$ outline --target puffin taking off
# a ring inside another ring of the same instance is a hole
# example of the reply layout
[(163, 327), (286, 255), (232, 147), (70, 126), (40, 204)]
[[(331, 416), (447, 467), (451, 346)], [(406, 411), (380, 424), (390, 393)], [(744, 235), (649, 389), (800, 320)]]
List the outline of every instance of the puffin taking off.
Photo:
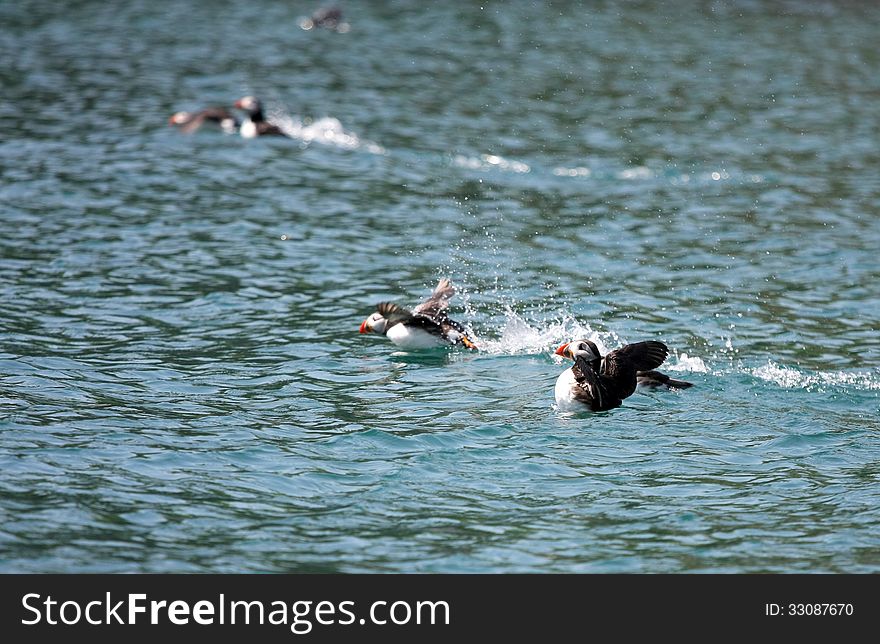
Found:
[(202, 126), (205, 122), (215, 123), (221, 127), (223, 131), (229, 134), (233, 134), (237, 131), (239, 124), (239, 120), (230, 112), (224, 108), (220, 107), (209, 107), (196, 112), (178, 111), (169, 118), (169, 124), (179, 127), (181, 132), (186, 133), (192, 133)]
[(373, 333), (383, 334), (395, 344), (406, 349), (418, 349), (460, 344), (475, 351), (477, 347), (468, 335), (463, 325), (449, 318), (446, 312), (449, 301), (456, 292), (452, 284), (447, 278), (441, 278), (431, 296), (411, 311), (393, 303), (383, 302), (378, 304), (374, 313), (364, 320), (360, 327), (360, 333)]
[(266, 121), (264, 116), (261, 102), (256, 98), (252, 96), (246, 96), (241, 98), (234, 103), (235, 108), (243, 110), (249, 115), (242, 123), (240, 127), (240, 133), (243, 138), (251, 138), (268, 135), (287, 136), (279, 127)]
[(673, 379), (661, 373), (652, 370), (662, 364), (668, 355), (668, 347), (660, 341), (648, 341), (630, 344), (601, 356), (595, 343), (588, 340), (576, 340), (559, 347), (555, 353), (574, 360), (574, 365), (560, 374), (555, 386), (555, 397), (558, 407), (563, 410), (580, 409), (586, 408), (592, 411), (610, 410), (621, 405), (622, 400), (633, 394), (637, 386), (664, 386), (672, 388), (688, 388), (693, 384)]

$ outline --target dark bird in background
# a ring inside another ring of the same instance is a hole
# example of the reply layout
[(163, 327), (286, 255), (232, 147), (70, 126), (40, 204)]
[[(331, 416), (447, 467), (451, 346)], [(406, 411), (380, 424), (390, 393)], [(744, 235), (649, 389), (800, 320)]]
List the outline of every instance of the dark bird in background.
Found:
[(342, 33), (349, 31), (350, 27), (348, 23), (343, 21), (342, 12), (340, 8), (333, 6), (318, 8), (309, 18), (301, 18), (299, 22), (300, 27), (305, 30), (310, 30), (314, 28), (323, 28)]
[(630, 344), (601, 356), (596, 344), (588, 340), (575, 340), (559, 347), (555, 353), (573, 360), (575, 364), (560, 375), (555, 386), (555, 398), (560, 410), (585, 409), (593, 411), (609, 410), (621, 406), (622, 400), (632, 395), (638, 386), (677, 388), (689, 388), (693, 383), (673, 379), (666, 375), (653, 370), (662, 364), (668, 355), (668, 348), (664, 343), (657, 341), (648, 341)]

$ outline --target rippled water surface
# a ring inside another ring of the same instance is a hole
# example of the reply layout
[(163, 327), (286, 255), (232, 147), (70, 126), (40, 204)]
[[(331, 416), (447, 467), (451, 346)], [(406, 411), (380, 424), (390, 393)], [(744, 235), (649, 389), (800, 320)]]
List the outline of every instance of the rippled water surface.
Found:
[[(346, 2), (350, 32), (302, 31), (296, 21), (316, 7), (303, 2), (25, 2), (0, 5), (0, 118), (0, 572), (429, 571), (446, 572), (880, 571), (880, 51), (876, 45), (880, 8), (868, 2), (500, 3)], [(553, 384), (565, 365), (551, 354), (557, 345), (580, 335), (608, 349), (641, 339), (662, 339), (673, 351), (664, 369), (697, 385), (688, 391), (637, 394), (611, 413), (566, 415), (554, 409)], [(459, 285), (451, 313), (472, 328), (484, 350), (400, 352), (385, 339), (356, 332), (377, 301), (419, 302), (443, 274)], [(258, 94), (293, 139), (247, 140), (208, 128), (187, 136), (166, 125), (171, 112), (231, 102), (245, 94)]]

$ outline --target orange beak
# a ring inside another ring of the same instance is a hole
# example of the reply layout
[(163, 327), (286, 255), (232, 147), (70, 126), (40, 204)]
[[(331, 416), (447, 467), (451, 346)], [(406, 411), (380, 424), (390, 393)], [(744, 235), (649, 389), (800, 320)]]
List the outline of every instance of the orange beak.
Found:
[(234, 107), (238, 109), (242, 109), (241, 100), (239, 99), (240, 100), (236, 100), (234, 104)]
[(369, 327), (367, 325), (367, 319), (365, 319), (360, 326), (359, 331), (362, 334), (369, 333), (370, 331)]
[(565, 351), (570, 343), (566, 343), (557, 348), (555, 352), (556, 355), (565, 356)]

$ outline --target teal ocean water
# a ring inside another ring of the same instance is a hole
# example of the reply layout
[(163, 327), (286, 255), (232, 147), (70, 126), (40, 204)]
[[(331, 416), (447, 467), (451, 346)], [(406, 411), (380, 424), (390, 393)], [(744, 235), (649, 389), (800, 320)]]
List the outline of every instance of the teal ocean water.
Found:
[[(0, 572), (879, 572), (880, 566), (880, 62), (878, 5), (858, 2), (682, 2), (344, 3), (348, 34), (296, 26), (316, 5), (303, 2), (23, 2), (0, 6), (0, 302)], [(638, 340), (659, 339), (673, 350), (664, 370), (697, 385), (688, 391), (636, 394), (611, 413), (568, 415), (554, 409), (553, 384), (565, 366), (552, 351), (574, 337), (590, 337), (607, 350)], [(358, 334), (359, 324), (382, 299), (413, 305), (425, 297), (441, 275), (460, 287), (450, 312), (472, 330), (484, 350), (401, 352), (383, 338)], [(227, 104), (246, 94), (258, 95), (292, 139), (246, 140), (207, 127), (187, 136), (166, 124), (174, 111)]]

